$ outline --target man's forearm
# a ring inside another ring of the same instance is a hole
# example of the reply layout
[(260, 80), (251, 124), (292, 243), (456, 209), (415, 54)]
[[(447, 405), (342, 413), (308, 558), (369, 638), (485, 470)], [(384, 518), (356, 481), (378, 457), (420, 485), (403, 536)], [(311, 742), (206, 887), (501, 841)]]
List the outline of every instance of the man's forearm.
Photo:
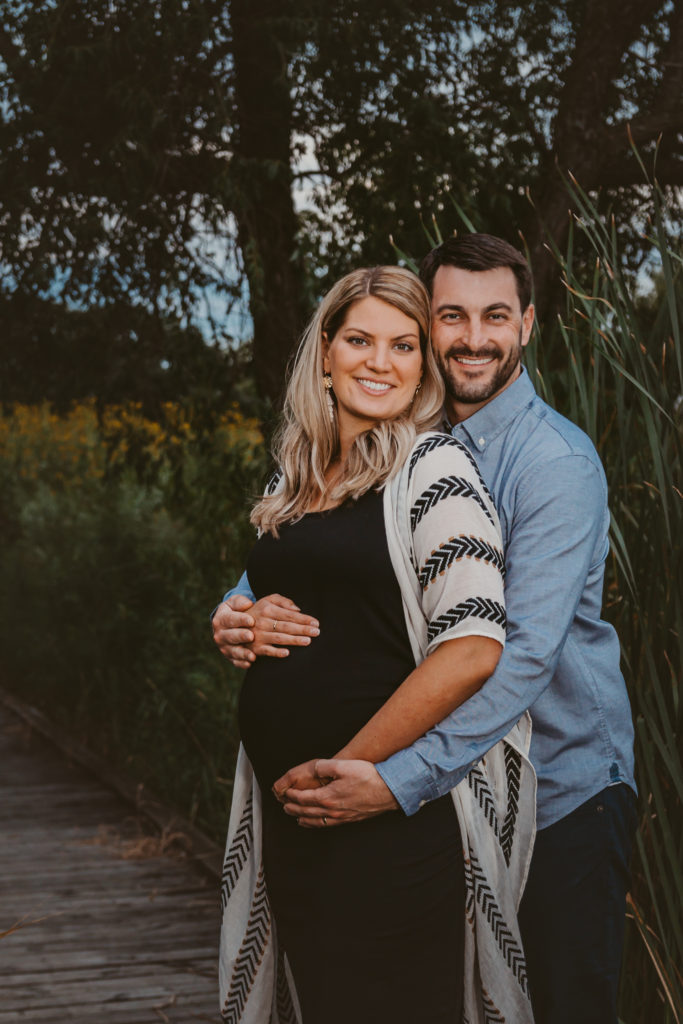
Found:
[(496, 640), (479, 636), (466, 636), (444, 641), (413, 671), (369, 721), (345, 746), (336, 756), (344, 759), (359, 759), (375, 763), (408, 746), (475, 693), (494, 670), (502, 648)]
[(563, 473), (554, 476), (562, 481), (551, 490), (544, 486), (543, 469), (526, 475), (516, 511), (516, 521), (507, 546), (508, 573), (505, 591), (508, 620), (507, 643), (495, 672), (479, 691), (450, 716), (408, 748), (377, 764), (377, 770), (407, 814), (414, 813), (423, 802), (436, 798), (458, 784), (495, 743), (507, 734), (524, 712), (534, 704), (550, 684), (598, 550), (605, 541), (605, 493), (599, 474), (586, 460), (570, 457), (561, 459)]

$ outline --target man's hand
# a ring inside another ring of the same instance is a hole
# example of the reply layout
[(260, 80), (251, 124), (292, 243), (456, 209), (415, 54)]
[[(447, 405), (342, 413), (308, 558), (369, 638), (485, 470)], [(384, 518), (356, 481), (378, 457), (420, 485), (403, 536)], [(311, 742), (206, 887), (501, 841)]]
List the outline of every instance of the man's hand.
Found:
[(241, 595), (234, 595), (218, 607), (212, 621), (214, 641), (223, 655), (238, 668), (247, 669), (258, 655), (277, 657), (287, 657), (289, 646), (308, 645), (312, 637), (319, 635), (319, 625), (317, 620), (300, 612), (295, 603), (277, 593), (253, 602)]
[[(398, 808), (398, 803), (372, 763), (360, 760), (329, 759), (308, 762), (290, 770), (274, 784), (273, 791), (284, 807), (285, 813), (296, 818), (302, 827), (319, 828), (359, 821)], [(300, 788), (307, 781), (311, 783), (310, 788)]]
[(213, 638), (220, 651), (235, 667), (245, 669), (255, 660), (255, 656), (248, 646), (254, 639), (253, 634), (254, 618), (246, 612), (253, 607), (253, 602), (243, 595), (234, 595), (219, 605), (212, 619)]

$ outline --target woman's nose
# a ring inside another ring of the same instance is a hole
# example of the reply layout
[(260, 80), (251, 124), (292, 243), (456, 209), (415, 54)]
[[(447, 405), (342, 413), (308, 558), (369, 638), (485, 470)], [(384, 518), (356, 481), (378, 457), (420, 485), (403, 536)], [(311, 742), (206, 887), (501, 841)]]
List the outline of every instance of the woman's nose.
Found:
[(377, 372), (386, 372), (391, 369), (390, 349), (388, 345), (379, 344), (375, 344), (371, 349), (366, 360), (368, 367), (373, 369)]

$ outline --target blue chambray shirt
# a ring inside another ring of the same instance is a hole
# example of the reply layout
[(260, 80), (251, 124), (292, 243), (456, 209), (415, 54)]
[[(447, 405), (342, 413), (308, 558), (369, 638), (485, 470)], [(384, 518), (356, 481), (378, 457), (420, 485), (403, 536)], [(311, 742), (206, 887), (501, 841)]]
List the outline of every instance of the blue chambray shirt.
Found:
[[(478, 693), (417, 741), (376, 766), (407, 815), (455, 786), (492, 745), (506, 734), (527, 708), (532, 713), (533, 731), (530, 755), (538, 776), (537, 825), (541, 829), (562, 818), (604, 787), (624, 781), (635, 790), (633, 775), (633, 727), (625, 684), (619, 668), (619, 643), (614, 629), (600, 618), (609, 521), (605, 476), (597, 452), (585, 433), (549, 407), (536, 394), (525, 369), (517, 380), (471, 417), (452, 428), (452, 434), (471, 450), (499, 511), (507, 566), (505, 592), (508, 621), (506, 645), (496, 670)], [(252, 597), (245, 574), (234, 591)]]

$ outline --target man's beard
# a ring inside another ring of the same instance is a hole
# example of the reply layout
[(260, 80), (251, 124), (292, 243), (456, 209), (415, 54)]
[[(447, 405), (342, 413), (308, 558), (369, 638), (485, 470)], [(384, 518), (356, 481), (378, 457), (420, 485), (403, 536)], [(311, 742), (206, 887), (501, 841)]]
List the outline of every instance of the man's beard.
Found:
[[(522, 331), (520, 330), (518, 344), (504, 358), (497, 348), (493, 346), (475, 353), (460, 345), (454, 345), (443, 356), (437, 352), (437, 360), (444, 382), (448, 396), (452, 399), (464, 404), (477, 404), (487, 401), (506, 385), (520, 365), (522, 350)], [(458, 357), (481, 358), (493, 358), (499, 360), (494, 375), (480, 380), (462, 381), (456, 379), (449, 365), (449, 360)]]

